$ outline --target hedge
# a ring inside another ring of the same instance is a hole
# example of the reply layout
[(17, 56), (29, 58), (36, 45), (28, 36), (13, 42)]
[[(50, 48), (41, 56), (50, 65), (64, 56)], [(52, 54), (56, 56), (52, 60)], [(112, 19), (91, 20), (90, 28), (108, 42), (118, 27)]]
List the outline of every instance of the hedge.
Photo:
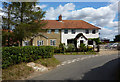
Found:
[(23, 47), (3, 47), (2, 52), (2, 68), (6, 68), (12, 65), (13, 65), (23, 62), (31, 62), (36, 60), (40, 58), (49, 58), (53, 56), (54, 52), (54, 48), (51, 46), (27, 46)]

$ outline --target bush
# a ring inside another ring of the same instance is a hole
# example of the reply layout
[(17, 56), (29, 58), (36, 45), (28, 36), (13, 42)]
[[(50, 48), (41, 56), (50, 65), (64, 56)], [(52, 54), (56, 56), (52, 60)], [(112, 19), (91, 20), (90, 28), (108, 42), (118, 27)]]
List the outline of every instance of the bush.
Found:
[(89, 46), (87, 48), (88, 51), (93, 51), (93, 47)]
[(68, 44), (67, 46), (67, 50), (65, 51), (70, 52), (71, 52), (75, 51), (75, 47), (74, 44)]
[(85, 44), (81, 43), (79, 47), (80, 47), (80, 51), (87, 51), (87, 46), (86, 48)]
[(60, 43), (59, 47), (60, 53), (65, 53), (65, 45), (62, 43)]
[(2, 68), (6, 68), (12, 65), (13, 65), (23, 62), (29, 62), (34, 61), (40, 58), (49, 58), (53, 56), (54, 51), (53, 47), (49, 46), (27, 46), (23, 47), (3, 47), (2, 54)]

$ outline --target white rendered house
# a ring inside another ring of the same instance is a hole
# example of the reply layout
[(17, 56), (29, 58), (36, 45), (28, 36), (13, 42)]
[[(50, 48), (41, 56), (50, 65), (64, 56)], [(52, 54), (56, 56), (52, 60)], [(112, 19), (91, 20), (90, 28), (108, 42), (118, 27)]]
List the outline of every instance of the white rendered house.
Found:
[[(35, 37), (34, 37), (33, 41), (33, 45), (36, 46), (43, 46), (41, 45), (50, 46), (59, 46), (60, 43), (64, 43), (66, 45), (70, 44), (74, 44), (75, 46), (75, 47), (79, 48), (80, 44), (83, 43), (87, 46), (88, 45), (92, 46), (96, 44), (95, 42), (90, 40), (91, 39), (95, 38), (99, 38), (99, 30), (100, 28), (86, 22), (82, 20), (62, 20), (62, 15), (60, 15), (58, 20), (43, 20), (48, 23), (47, 24), (47, 25), (43, 27), (43, 29), (47, 29), (47, 32), (43, 32), (41, 37), (41, 35), (39, 35)], [(27, 44), (26, 42), (25, 46)], [(24, 42), (25, 44), (25, 41)]]

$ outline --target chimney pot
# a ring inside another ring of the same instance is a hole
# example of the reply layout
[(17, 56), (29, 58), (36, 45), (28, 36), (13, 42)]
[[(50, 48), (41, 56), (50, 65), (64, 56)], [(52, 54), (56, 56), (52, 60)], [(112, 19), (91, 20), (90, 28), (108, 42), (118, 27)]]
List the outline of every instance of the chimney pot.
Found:
[(62, 15), (60, 13), (59, 20), (60, 21), (62, 21)]

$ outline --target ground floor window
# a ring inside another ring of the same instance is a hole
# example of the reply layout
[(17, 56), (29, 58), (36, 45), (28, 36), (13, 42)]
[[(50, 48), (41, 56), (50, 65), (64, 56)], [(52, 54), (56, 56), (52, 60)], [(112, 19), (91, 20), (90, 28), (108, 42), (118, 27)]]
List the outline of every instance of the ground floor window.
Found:
[(42, 46), (44, 43), (42, 40), (41, 41), (37, 41), (37, 45), (40, 46)]
[(92, 40), (88, 40), (88, 45), (93, 45), (93, 41)]
[(56, 40), (50, 40), (50, 44), (51, 46), (55, 46), (56, 44)]
[(24, 41), (24, 46), (29, 46), (30, 42), (31, 41)]
[(67, 42), (67, 44), (74, 44), (74, 39), (68, 39)]

